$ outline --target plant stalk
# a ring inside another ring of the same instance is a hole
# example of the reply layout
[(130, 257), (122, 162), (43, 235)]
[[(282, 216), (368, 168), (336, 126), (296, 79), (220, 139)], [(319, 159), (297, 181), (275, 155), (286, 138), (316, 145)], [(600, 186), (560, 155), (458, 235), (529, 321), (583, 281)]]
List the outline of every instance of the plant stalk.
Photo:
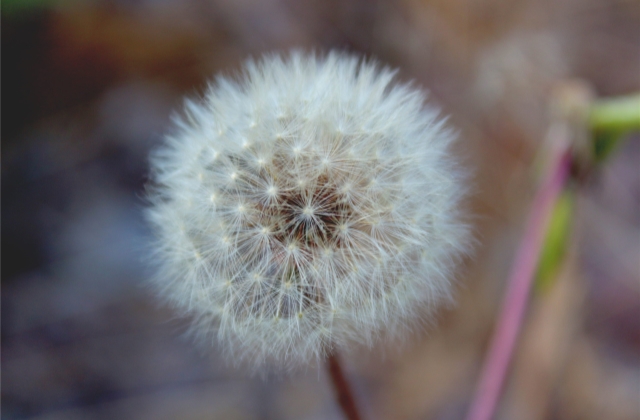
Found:
[(569, 174), (571, 155), (565, 139), (556, 139), (555, 144), (561, 146), (553, 150), (552, 163), (547, 176), (534, 198), (525, 233), (520, 245), (508, 280), (506, 293), (490, 348), (484, 363), (481, 375), (468, 416), (466, 420), (489, 420), (493, 418), (498, 401), (521, 327), (544, 237), (551, 212)]
[(335, 396), (347, 420), (359, 420), (363, 417), (360, 416), (352, 390), (347, 380), (340, 360), (336, 352), (332, 350), (329, 354), (327, 361), (327, 367), (331, 380), (335, 394)]

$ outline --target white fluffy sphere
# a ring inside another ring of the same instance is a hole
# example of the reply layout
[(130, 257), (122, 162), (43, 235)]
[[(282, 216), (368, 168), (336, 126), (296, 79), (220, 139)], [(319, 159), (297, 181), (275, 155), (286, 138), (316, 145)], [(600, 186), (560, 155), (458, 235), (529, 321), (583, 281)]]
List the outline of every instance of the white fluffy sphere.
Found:
[(284, 57), (275, 55), (248, 62), (238, 80), (219, 77), (200, 101), (187, 101), (185, 116), (177, 120), (177, 129), (152, 156), (152, 185), (148, 216), (157, 233), (156, 257), (160, 265), (156, 282), (164, 296), (195, 319), (194, 328), (205, 336), (216, 337), (235, 359), (248, 359), (256, 365), (269, 361), (291, 368), (325, 355), (334, 347), (342, 348), (353, 342), (369, 343), (383, 332), (397, 333), (420, 321), (441, 303), (450, 298), (452, 269), (468, 241), (468, 227), (461, 222), (460, 199), (465, 190), (449, 148), (453, 137), (434, 108), (425, 104), (425, 95), (412, 87), (392, 82), (395, 73), (349, 55), (332, 53), (324, 57), (294, 53)]

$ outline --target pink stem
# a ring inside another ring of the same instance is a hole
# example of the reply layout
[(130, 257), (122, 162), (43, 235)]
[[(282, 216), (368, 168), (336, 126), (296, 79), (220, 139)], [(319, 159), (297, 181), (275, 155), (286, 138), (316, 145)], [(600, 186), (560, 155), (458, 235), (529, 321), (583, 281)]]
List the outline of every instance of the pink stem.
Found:
[(493, 417), (523, 318), (548, 222), (555, 202), (569, 174), (570, 156), (569, 150), (565, 147), (558, 150), (548, 176), (544, 181), (536, 195), (533, 202), (525, 233), (517, 253), (508, 282), (508, 287), (489, 352), (485, 360), (481, 376), (467, 420), (489, 420)]

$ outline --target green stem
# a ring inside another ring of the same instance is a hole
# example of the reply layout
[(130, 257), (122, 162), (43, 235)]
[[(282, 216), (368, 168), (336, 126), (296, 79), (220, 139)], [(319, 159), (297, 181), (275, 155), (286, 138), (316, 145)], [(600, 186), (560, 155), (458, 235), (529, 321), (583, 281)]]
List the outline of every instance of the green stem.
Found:
[(608, 99), (597, 100), (593, 104), (590, 111), (589, 119), (589, 123), (592, 130), (640, 130), (640, 93), (632, 95)]
[(640, 93), (632, 95), (608, 99), (604, 99), (594, 102), (589, 112), (588, 123), (594, 137), (594, 148), (596, 160), (600, 161), (604, 160), (617, 145), (621, 137), (629, 131), (640, 131)]

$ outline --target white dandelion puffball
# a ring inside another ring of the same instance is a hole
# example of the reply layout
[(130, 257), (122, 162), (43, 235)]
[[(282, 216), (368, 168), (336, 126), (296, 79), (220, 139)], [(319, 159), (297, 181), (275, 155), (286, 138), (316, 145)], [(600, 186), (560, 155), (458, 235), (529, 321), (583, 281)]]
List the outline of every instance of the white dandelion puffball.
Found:
[(160, 265), (156, 282), (164, 296), (195, 320), (194, 330), (206, 337), (217, 339), (232, 357), (260, 365), (267, 362), (294, 368), (355, 342), (369, 344), (380, 334), (397, 333), (425, 320), (439, 304), (450, 299), (452, 270), (468, 242), (468, 228), (461, 220), (460, 199), (465, 195), (459, 171), (449, 149), (454, 136), (438, 116), (439, 110), (425, 104), (425, 95), (412, 87), (394, 82), (394, 72), (346, 54), (332, 53), (322, 57), (295, 52), (285, 56), (274, 55), (248, 62), (237, 80), (219, 76), (200, 101), (187, 101), (184, 117), (178, 119), (176, 130), (152, 156), (151, 206), (146, 213), (157, 234), (156, 257)]

